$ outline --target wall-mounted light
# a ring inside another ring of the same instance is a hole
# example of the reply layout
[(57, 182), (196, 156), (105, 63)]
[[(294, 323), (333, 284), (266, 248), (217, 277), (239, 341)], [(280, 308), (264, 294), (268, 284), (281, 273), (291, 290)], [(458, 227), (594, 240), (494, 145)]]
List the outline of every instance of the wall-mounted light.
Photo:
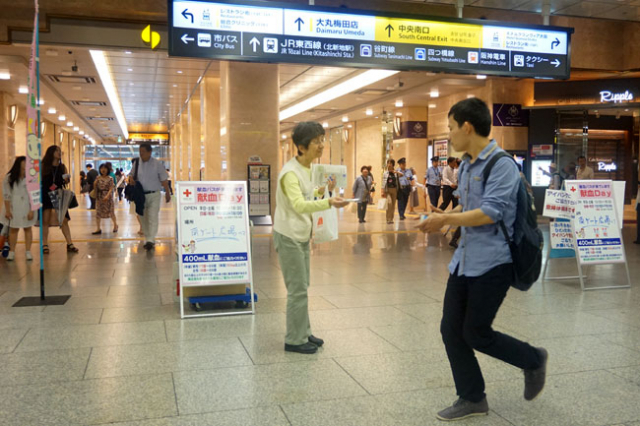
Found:
[(394, 119), (394, 132), (396, 135), (400, 135), (401, 133), (402, 122), (400, 117), (396, 116)]
[(350, 132), (348, 129), (343, 129), (343, 137), (345, 142), (349, 140)]
[(62, 133), (59, 133), (59, 143), (62, 143), (64, 139), (64, 132), (60, 132)]
[(8, 125), (9, 129), (14, 129), (17, 121), (18, 115), (18, 106), (14, 104), (15, 105), (10, 105), (7, 110), (7, 117)]
[(40, 138), (42, 138), (45, 136), (47, 128), (46, 123), (44, 121), (40, 123)]

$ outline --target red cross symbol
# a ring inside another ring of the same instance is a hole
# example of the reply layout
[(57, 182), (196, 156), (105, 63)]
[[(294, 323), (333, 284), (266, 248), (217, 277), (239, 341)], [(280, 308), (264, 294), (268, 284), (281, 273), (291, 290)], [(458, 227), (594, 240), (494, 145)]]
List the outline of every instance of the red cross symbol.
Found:
[(575, 192), (576, 190), (575, 186), (574, 188), (573, 186), (571, 189), (572, 192)]
[(187, 198), (191, 196), (189, 195), (193, 194), (187, 189), (187, 190), (182, 193), (187, 197)]

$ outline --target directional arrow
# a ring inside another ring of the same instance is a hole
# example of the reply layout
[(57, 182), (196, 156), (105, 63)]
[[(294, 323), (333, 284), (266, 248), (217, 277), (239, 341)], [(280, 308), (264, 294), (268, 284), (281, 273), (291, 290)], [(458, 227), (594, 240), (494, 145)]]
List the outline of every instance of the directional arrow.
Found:
[(189, 41), (193, 41), (196, 40), (192, 37), (188, 37), (188, 34), (184, 34), (181, 38), (182, 41), (186, 44), (188, 44)]
[(193, 25), (194, 21), (194, 16), (192, 13), (188, 13), (188, 9), (186, 9), (182, 12), (182, 16), (186, 19), (190, 19), (190, 20)]
[(557, 37), (551, 44), (551, 48), (552, 50), (556, 47), (560, 45), (560, 41)]
[(561, 62), (557, 59), (556, 59), (550, 63), (556, 67), (556, 68), (560, 66), (561, 64)]
[(302, 31), (301, 30), (302, 25), (304, 25), (304, 21), (299, 17), (295, 22), (297, 25), (298, 23), (298, 31)]
[(391, 34), (394, 29), (394, 27), (390, 24), (384, 29), (388, 31), (388, 37), (391, 37)]
[(253, 37), (250, 41), (249, 43), (251, 44), (253, 48), (253, 52), (256, 53), (257, 51), (257, 46), (261, 44), (259, 40), (255, 37)]

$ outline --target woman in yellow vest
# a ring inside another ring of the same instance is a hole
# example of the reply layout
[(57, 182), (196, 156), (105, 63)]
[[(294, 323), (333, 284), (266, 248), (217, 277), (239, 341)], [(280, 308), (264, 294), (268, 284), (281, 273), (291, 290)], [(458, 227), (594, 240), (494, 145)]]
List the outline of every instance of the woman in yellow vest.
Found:
[[(329, 209), (343, 207), (349, 203), (338, 197), (313, 200), (324, 195), (325, 187), (315, 190), (311, 178), (311, 163), (321, 157), (324, 148), (325, 132), (322, 126), (316, 122), (302, 122), (295, 127), (292, 134), (292, 139), (298, 150), (298, 155), (286, 163), (278, 177), (274, 226), (274, 245), (278, 255), (288, 295), (287, 300), (285, 351), (312, 354), (317, 352), (318, 347), (323, 345), (324, 341), (312, 335), (309, 318), (307, 292), (310, 282), (310, 242), (312, 231), (312, 213)], [(335, 180), (331, 179), (328, 185), (330, 192), (335, 188)]]

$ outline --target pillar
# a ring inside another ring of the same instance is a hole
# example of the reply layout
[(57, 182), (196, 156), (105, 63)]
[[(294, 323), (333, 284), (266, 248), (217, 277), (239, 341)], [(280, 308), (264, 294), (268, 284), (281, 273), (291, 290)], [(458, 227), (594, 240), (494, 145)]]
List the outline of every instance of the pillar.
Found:
[(196, 89), (189, 102), (188, 107), (189, 133), (188, 140), (190, 156), (190, 169), (191, 173), (190, 180), (195, 181), (201, 180), (201, 154), (202, 150), (201, 141), (201, 107), (200, 92)]
[(255, 64), (235, 62), (220, 62), (221, 86), (221, 142), (222, 158), (227, 164), (227, 180), (247, 181), (247, 161), (250, 156), (260, 156), (264, 164), (271, 165), (271, 213), (274, 214), (276, 181), (280, 145), (279, 120), (279, 78), (278, 67), (267, 64)]
[(26, 118), (27, 114), (26, 111), (26, 107), (19, 106), (18, 111), (18, 119), (16, 123), (14, 131), (15, 133), (15, 137), (14, 156), (26, 156), (26, 146), (27, 124)]
[(222, 180), (222, 162), (220, 148), (220, 78), (206, 77), (202, 80), (200, 88), (201, 110), (201, 130), (204, 143), (204, 152), (205, 174), (204, 179), (208, 181)]
[(188, 108), (184, 108), (180, 116), (180, 146), (181, 168), (180, 180), (185, 181), (191, 180), (190, 175), (190, 160), (189, 137), (189, 119)]

